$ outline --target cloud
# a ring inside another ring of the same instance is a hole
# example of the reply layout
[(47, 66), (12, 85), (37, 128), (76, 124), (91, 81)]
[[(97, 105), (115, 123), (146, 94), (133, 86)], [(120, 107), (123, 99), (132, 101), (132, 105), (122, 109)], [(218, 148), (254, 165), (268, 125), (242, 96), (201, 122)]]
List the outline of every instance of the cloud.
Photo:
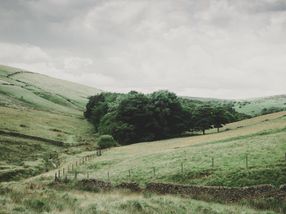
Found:
[(155, 1), (143, 0), (84, 0), (80, 1), (72, 0), (46, 0), (10, 1), (0, 0), (0, 49), (4, 50), (0, 55), (1, 64), (19, 65), (36, 72), (40, 72), (89, 85), (107, 90), (118, 91), (126, 91), (134, 89), (146, 92), (162, 88), (174, 91), (182, 95), (228, 98), (240, 98), (285, 93), (286, 87), (282, 80), (286, 78), (284, 70), (286, 66), (286, 5), (284, 0), (258, 0), (250, 1), (220, 0), (216, 1), (206, 0), (197, 1), (193, 0), (159, 0)]

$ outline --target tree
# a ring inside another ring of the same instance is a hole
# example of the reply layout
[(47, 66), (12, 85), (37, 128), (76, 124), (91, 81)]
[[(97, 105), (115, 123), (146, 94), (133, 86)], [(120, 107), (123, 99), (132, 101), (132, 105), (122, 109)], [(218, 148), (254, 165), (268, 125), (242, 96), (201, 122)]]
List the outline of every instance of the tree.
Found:
[[(120, 128), (116, 130), (117, 135), (120, 135), (121, 140), (126, 144), (132, 143), (140, 141), (149, 141), (155, 139), (151, 129), (153, 121), (152, 113), (150, 107), (150, 100), (146, 95), (132, 91), (132, 92), (128, 93), (125, 99), (122, 100), (118, 106), (116, 113), (116, 120), (121, 122)], [(122, 133), (123, 129), (133, 133), (126, 134), (126, 139), (122, 139), (123, 134)]]
[(195, 125), (194, 125), (196, 130), (199, 130), (203, 132), (203, 134), (205, 134), (205, 130), (211, 128), (212, 128), (213, 123), (212, 118), (213, 112), (213, 108), (209, 105), (202, 105), (204, 106), (197, 107), (195, 110), (194, 115)]
[(213, 124), (216, 129), (217, 127), (217, 132), (219, 132), (219, 128), (224, 127), (222, 126), (229, 122), (228, 112), (222, 107), (218, 107), (213, 109)]
[(111, 135), (101, 135), (98, 140), (98, 143), (97, 144), (100, 149), (103, 149), (112, 147), (117, 146), (117, 143)]
[(184, 131), (189, 129), (187, 121), (186, 120), (190, 117), (186, 109), (184, 109), (178, 97), (173, 93), (168, 91), (159, 91), (155, 92), (150, 95), (152, 112), (153, 112), (154, 121), (152, 129), (157, 139), (164, 138), (180, 134)]
[(94, 126), (96, 131), (98, 130), (99, 124), (102, 117), (107, 113), (108, 107), (106, 102), (105, 101), (105, 95), (106, 94), (102, 93), (101, 94), (93, 96), (89, 98), (89, 101), (86, 107), (86, 111), (84, 112), (84, 116), (90, 121), (92, 122)]

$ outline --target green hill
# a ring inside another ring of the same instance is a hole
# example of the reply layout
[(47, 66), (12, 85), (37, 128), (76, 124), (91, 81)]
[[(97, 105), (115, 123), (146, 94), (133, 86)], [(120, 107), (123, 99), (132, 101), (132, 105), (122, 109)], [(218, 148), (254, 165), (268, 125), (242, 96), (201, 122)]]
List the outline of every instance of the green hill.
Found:
[(101, 90), (59, 79), (54, 78), (44, 75), (1, 65), (0, 68), (0, 106), (3, 106), (15, 108), (28, 108), (53, 112), (59, 112), (67, 114), (82, 114), (82, 112), (89, 96), (99, 93)]
[[(269, 199), (252, 200), (234, 204), (221, 204), (209, 202), (204, 202), (178, 196), (162, 196), (149, 193), (131, 193), (127, 191), (117, 190), (110, 192), (88, 192), (80, 189), (74, 190), (67, 186), (62, 188), (55, 188), (50, 185), (54, 179), (55, 173), (64, 168), (70, 172), (65, 174), (73, 179), (76, 171), (79, 179), (89, 177), (111, 182), (115, 184), (123, 182), (136, 182), (143, 186), (150, 181), (214, 186), (221, 185), (230, 187), (263, 184), (267, 183), (277, 186), (286, 183), (285, 153), (286, 149), (286, 112), (282, 111), (228, 124), (222, 128), (220, 134), (213, 129), (207, 130), (205, 135), (201, 135), (150, 142), (144, 142), (127, 146), (117, 147), (104, 151), (102, 155), (79, 165), (79, 160), (88, 155), (95, 153), (96, 137), (93, 126), (83, 118), (83, 111), (88, 97), (100, 92), (100, 90), (74, 83), (6, 66), (0, 66), (0, 213), (165, 213), (273, 213), (286, 212), (285, 198), (278, 199), (274, 196)], [(243, 101), (195, 98), (199, 102), (212, 102), (231, 104), (239, 111), (253, 116), (258, 114), (265, 108), (275, 107), (280, 108), (285, 107), (286, 99), (285, 95), (253, 99)]]
[(236, 111), (252, 116), (256, 116), (267, 113), (271, 113), (286, 110), (286, 96), (285, 94), (283, 95), (279, 95), (264, 97), (248, 99), (237, 99), (239, 100), (209, 98), (191, 97), (186, 97), (189, 99), (194, 100), (198, 102), (216, 104), (226, 104), (233, 105)]
[[(100, 90), (67, 81), (54, 78), (44, 75), (6, 66), (0, 65), (0, 116), (1, 120), (0, 125), (0, 180), (8, 180), (25, 177), (37, 174), (45, 170), (53, 167), (51, 160), (56, 164), (62, 156), (65, 156), (64, 147), (56, 145), (52, 142), (59, 142), (66, 146), (70, 146), (84, 144), (94, 144), (93, 129), (92, 125), (82, 118), (83, 113), (88, 97), (100, 92)], [(77, 152), (81, 151), (80, 147)]]
[(275, 95), (277, 96), (273, 96), (258, 98), (251, 99), (241, 100), (234, 102), (235, 109), (239, 112), (244, 113), (250, 115), (259, 115), (262, 111), (263, 109), (268, 110), (275, 109), (279, 110), (280, 109), (286, 110), (286, 95)]

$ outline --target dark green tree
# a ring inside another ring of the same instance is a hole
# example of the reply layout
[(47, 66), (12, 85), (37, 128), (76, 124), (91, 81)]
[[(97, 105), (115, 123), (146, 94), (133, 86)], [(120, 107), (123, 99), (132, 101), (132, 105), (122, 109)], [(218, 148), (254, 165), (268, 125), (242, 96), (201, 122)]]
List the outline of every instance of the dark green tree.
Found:
[(222, 107), (217, 107), (213, 109), (213, 122), (214, 128), (217, 128), (217, 132), (219, 132), (219, 129), (224, 125), (229, 122), (230, 118), (229, 113)]
[(205, 105), (198, 107), (195, 109), (194, 116), (195, 123), (194, 125), (196, 130), (199, 130), (203, 132), (203, 134), (205, 134), (205, 130), (212, 128), (213, 122), (213, 108), (209, 105)]

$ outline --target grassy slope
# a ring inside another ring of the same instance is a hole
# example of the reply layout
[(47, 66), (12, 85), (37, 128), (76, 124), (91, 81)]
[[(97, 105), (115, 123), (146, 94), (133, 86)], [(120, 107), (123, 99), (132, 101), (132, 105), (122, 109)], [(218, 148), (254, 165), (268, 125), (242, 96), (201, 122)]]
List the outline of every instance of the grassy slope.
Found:
[[(268, 183), (279, 185), (286, 182), (285, 154), (286, 148), (286, 112), (280, 112), (230, 124), (224, 128), (224, 132), (216, 133), (211, 129), (207, 135), (184, 138), (180, 138), (154, 142), (150, 143), (142, 143), (129, 146), (114, 148), (108, 151), (101, 157), (78, 169), (85, 175), (87, 171), (92, 176), (99, 178), (106, 179), (108, 170), (110, 173), (110, 177), (113, 182), (122, 182), (128, 179), (129, 170), (131, 170), (131, 179), (142, 184), (151, 180), (168, 182), (172, 182), (189, 184), (212, 185), (241, 186)], [(249, 170), (246, 169), (245, 157), (248, 153)], [(215, 168), (211, 167), (211, 159), (213, 156), (215, 160)], [(184, 173), (181, 173), (181, 163), (183, 163)], [(156, 176), (153, 175), (153, 166), (156, 170)]]
[(46, 138), (63, 141), (66, 143), (73, 143), (82, 142), (84, 137), (90, 136), (92, 131), (92, 126), (84, 120), (83, 115), (84, 108), (87, 101), (87, 97), (96, 94), (99, 90), (66, 81), (53, 78), (43, 75), (25, 71), (7, 66), (0, 66), (0, 115), (1, 117), (0, 130), (14, 131), (25, 134), (39, 136)]
[[(94, 143), (93, 128), (91, 124), (84, 120), (82, 113), (85, 105), (87, 101), (87, 97), (99, 92), (99, 90), (66, 81), (53, 78), (44, 75), (23, 71), (20, 69), (4, 66), (0, 66), (0, 131), (16, 132), (27, 135), (36, 136), (48, 139), (60, 141), (70, 145), (74, 145), (84, 143)], [(25, 139), (18, 137), (0, 135), (0, 147), (1, 151), (0, 164), (0, 176), (1, 180), (15, 179), (33, 175), (41, 172), (48, 168), (52, 168), (51, 162), (47, 160), (51, 154), (58, 153), (62, 154), (63, 148), (45, 143), (40, 141)], [(56, 157), (54, 162), (59, 161)]]
[[(106, 179), (107, 171), (110, 171), (111, 180), (115, 182), (126, 181), (128, 170), (132, 169), (131, 179), (143, 183), (151, 180), (195, 184), (223, 185), (233, 186), (258, 183), (264, 182), (278, 184), (285, 181), (285, 168), (283, 160), (285, 148), (285, 112), (282, 112), (227, 125), (220, 134), (214, 134), (215, 130), (209, 130), (208, 135), (189, 138), (180, 138), (150, 143), (144, 143), (111, 149), (95, 161), (79, 169), (82, 173), (90, 172), (90, 176)], [(0, 65), (0, 113), (1, 119), (0, 130), (13, 131), (29, 135), (33, 135), (62, 141), (73, 144), (84, 142), (92, 142), (92, 127), (82, 117), (82, 112), (87, 96), (95, 94), (98, 90), (51, 78), (44, 75), (26, 72), (12, 74), (21, 70)], [(111, 213), (233, 213), (258, 213), (246, 207), (224, 205), (208, 203), (171, 196), (164, 196), (132, 194), (122, 192), (104, 193), (88, 193), (76, 191), (60, 191), (48, 188), (44, 183), (49, 181), (53, 178), (49, 177), (47, 181), (38, 180), (34, 186), (34, 180), (16, 182), (7, 184), (11, 189), (7, 190), (0, 187), (0, 213), (38, 213), (42, 211), (69, 213), (94, 213), (95, 208), (98, 212)], [(6, 136), (0, 136), (0, 175), (17, 178), (34, 175), (52, 167), (50, 162), (57, 163), (61, 157), (68, 161), (72, 161), (82, 154), (74, 155), (73, 148), (66, 149), (38, 141)], [(246, 175), (244, 160), (245, 153), (251, 154), (249, 158), (249, 170)], [(210, 157), (215, 157), (215, 168), (211, 169)], [(184, 161), (184, 175), (180, 171), (180, 163)], [(152, 171), (156, 166), (156, 176), (153, 178)], [(55, 155), (62, 152), (60, 156)]]
[(43, 75), (5, 66), (0, 66), (0, 96), (1, 98), (0, 105), (17, 108), (21, 107), (24, 108), (30, 108), (53, 112), (59, 112), (67, 114), (82, 114), (82, 110), (83, 110), (87, 101), (87, 97), (100, 92), (100, 90), (63, 80), (61, 80)]

